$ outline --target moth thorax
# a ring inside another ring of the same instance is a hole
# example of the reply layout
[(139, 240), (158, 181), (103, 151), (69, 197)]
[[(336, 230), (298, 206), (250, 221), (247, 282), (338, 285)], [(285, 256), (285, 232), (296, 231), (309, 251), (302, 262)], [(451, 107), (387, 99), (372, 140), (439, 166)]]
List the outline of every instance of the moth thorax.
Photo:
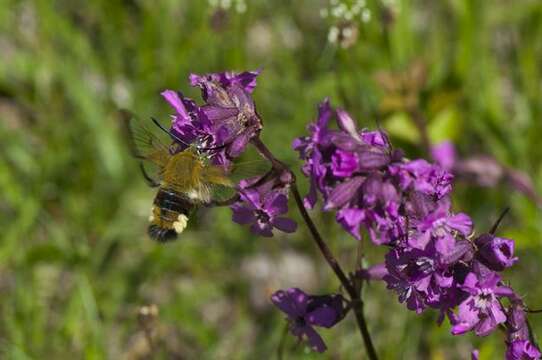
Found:
[(184, 214), (179, 214), (176, 221), (172, 223), (173, 228), (177, 234), (179, 234), (183, 232), (187, 225), (188, 221), (188, 217)]

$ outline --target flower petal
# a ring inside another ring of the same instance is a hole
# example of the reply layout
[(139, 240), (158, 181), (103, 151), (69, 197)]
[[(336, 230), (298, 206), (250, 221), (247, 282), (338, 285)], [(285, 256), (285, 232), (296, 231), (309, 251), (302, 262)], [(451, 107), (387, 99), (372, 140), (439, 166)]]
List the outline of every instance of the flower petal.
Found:
[(175, 109), (177, 113), (183, 117), (183, 119), (190, 119), (189, 115), (179, 95), (176, 91), (170, 90), (166, 90), (161, 93), (161, 94), (171, 106)]
[(363, 183), (365, 179), (362, 177), (357, 176), (347, 180), (340, 184), (335, 187), (330, 194), (324, 207), (326, 211), (340, 207), (344, 205), (348, 202), (354, 197), (356, 193)]
[(232, 212), (233, 212), (232, 217), (232, 221), (233, 221), (239, 224), (244, 225), (252, 223), (256, 220), (256, 218), (253, 211), (243, 206), (235, 204), (231, 206)]
[(327, 348), (323, 340), (319, 334), (317, 333), (315, 329), (309, 326), (305, 326), (307, 327), (304, 327), (304, 332), (312, 349), (320, 353), (324, 352)]
[(337, 123), (340, 128), (347, 133), (359, 143), (362, 141), (357, 131), (355, 122), (347, 112), (342, 109), (338, 108), (336, 111), (337, 115)]
[(291, 233), (295, 232), (297, 228), (297, 224), (294, 220), (284, 217), (281, 217), (273, 219), (272, 224), (273, 226), (282, 231), (287, 233)]

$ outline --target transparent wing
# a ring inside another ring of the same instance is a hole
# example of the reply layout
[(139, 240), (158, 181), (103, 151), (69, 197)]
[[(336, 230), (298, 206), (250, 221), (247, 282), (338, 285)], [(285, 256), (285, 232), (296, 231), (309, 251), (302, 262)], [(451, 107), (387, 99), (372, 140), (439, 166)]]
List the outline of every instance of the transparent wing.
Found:
[(233, 165), (227, 176), (233, 183), (237, 185), (240, 180), (250, 178), (259, 177), (264, 175), (272, 168), (268, 161), (262, 160), (254, 160), (252, 161), (247, 161), (238, 163)]
[(216, 166), (209, 166), (205, 171), (204, 181), (209, 187), (212, 200), (219, 203), (227, 201), (233, 198), (237, 193), (236, 188), (241, 180), (251, 178), (263, 176), (269, 171), (270, 165), (264, 160), (263, 160), (241, 162), (233, 165), (230, 171), (226, 172), (222, 167)]
[(169, 150), (166, 142), (151, 130), (151, 124), (146, 125), (132, 113), (126, 110), (120, 110), (119, 113), (122, 123), (122, 129), (131, 152), (134, 157), (141, 160), (146, 160), (145, 164), (140, 164), (143, 176), (148, 184), (153, 187), (158, 186), (162, 177), (164, 169), (170, 157)]
[(127, 110), (121, 110), (119, 111), (122, 121), (123, 129), (126, 134), (129, 145), (134, 156), (139, 159), (148, 160), (160, 166), (165, 166), (169, 157), (169, 150), (165, 141), (160, 138), (157, 134), (153, 132), (149, 126), (145, 124), (132, 113)]
[(211, 195), (211, 200), (218, 204), (224, 205), (224, 203), (229, 201), (235, 199), (237, 192), (235, 188), (221, 185), (210, 185)]

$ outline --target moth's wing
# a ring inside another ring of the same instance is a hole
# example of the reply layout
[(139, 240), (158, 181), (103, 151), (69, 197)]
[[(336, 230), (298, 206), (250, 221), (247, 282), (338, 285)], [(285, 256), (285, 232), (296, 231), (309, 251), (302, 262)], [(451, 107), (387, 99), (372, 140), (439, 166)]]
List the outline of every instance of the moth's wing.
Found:
[(244, 179), (259, 177), (265, 175), (271, 168), (267, 161), (261, 160), (254, 161), (247, 161), (232, 165), (231, 169), (227, 171), (222, 168), (223, 167), (211, 165), (205, 168), (203, 179), (206, 184), (208, 184), (211, 191), (211, 197), (213, 201), (223, 202), (233, 198), (237, 192), (236, 188), (241, 180)]
[(259, 177), (263, 176), (271, 170), (271, 166), (268, 161), (262, 160), (255, 160), (251, 161), (246, 161), (234, 164), (233, 164), (231, 169), (228, 173), (228, 177), (233, 183), (237, 184), (243, 179)]
[(230, 179), (229, 174), (223, 167), (214, 165), (207, 165), (202, 171), (202, 183), (207, 187), (210, 196), (210, 200), (218, 201), (220, 202), (225, 201), (233, 197), (236, 193), (235, 187), (236, 183)]
[(230, 177), (228, 172), (220, 166), (213, 165), (209, 165), (202, 169), (202, 180), (207, 183), (214, 185), (219, 185), (229, 187), (234, 187), (235, 183)]
[(211, 200), (217, 203), (223, 203), (228, 201), (234, 198), (237, 194), (237, 190), (234, 188), (226, 186), (220, 185), (213, 185), (210, 187), (211, 191)]
[(167, 164), (169, 157), (170, 159), (169, 149), (165, 141), (157, 133), (153, 132), (149, 126), (145, 124), (132, 113), (126, 110), (120, 110), (119, 112), (122, 122), (122, 128), (133, 156), (141, 160), (146, 160), (145, 172), (150, 169), (148, 176), (153, 179), (160, 178), (163, 169)]

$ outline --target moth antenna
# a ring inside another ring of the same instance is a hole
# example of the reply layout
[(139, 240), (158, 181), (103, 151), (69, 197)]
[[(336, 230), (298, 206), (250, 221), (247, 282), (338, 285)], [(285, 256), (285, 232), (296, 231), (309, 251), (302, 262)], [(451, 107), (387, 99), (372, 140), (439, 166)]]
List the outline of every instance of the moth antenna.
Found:
[[(156, 118), (152, 117), (151, 118), (151, 119), (156, 126), (164, 132), (166, 133), (173, 138), (173, 139), (186, 146), (190, 148), (191, 144), (189, 144), (179, 138), (170, 131), (165, 128), (160, 124)], [(212, 151), (219, 150), (225, 147), (227, 145), (223, 144), (225, 145), (221, 145), (214, 147), (204, 148), (201, 150), (208, 151)]]
[(154, 117), (151, 117), (151, 119), (156, 126), (175, 140), (179, 142), (184, 145), (188, 146), (189, 148), (190, 144), (188, 144), (179, 138), (161, 125)]
[(504, 209), (495, 223), (491, 229), (489, 233), (492, 235), (494, 235), (497, 230), (497, 229), (502, 221), (509, 211), (510, 209), (510, 207), (508, 207)]

